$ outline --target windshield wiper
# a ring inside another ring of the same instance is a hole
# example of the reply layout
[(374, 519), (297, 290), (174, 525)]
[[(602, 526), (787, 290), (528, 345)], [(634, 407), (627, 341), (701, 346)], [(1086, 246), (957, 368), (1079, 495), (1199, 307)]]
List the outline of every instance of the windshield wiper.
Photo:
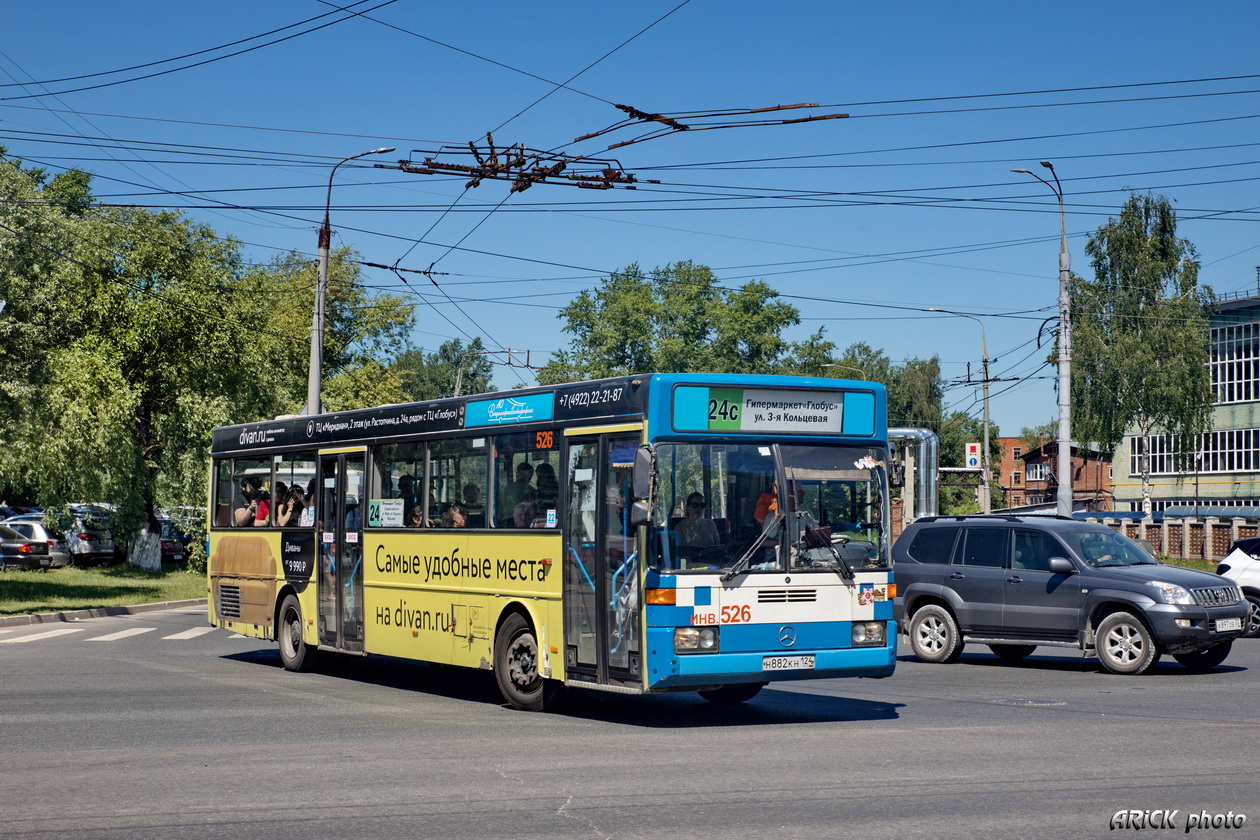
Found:
[[(833, 537), (823, 532), (809, 511), (798, 511), (798, 519), (802, 527), (799, 539), (799, 551), (806, 551), (817, 548), (824, 548), (829, 551), (835, 563), (830, 567), (843, 580), (851, 580), (855, 578), (854, 572), (835, 545), (837, 539), (843, 547), (850, 539), (846, 534)], [(810, 546), (808, 535), (812, 532), (817, 534), (819, 539), (826, 541), (820, 546)]]
[(724, 582), (729, 581), (739, 574), (755, 553), (766, 547), (763, 543), (767, 533), (773, 530), (773, 526), (780, 524), (783, 517), (780, 512), (776, 511), (769, 515), (771, 517), (755, 540), (741, 556), (721, 578)]

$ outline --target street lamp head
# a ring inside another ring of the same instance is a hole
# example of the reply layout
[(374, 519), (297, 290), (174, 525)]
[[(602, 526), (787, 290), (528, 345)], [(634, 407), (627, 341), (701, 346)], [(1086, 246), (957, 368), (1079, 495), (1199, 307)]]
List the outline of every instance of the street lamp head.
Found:
[(1034, 173), (1027, 169), (1021, 168), (1015, 168), (1010, 170), (1012, 173), (1025, 174), (1033, 175)]
[(1052, 162), (1048, 161), (1040, 161), (1040, 165), (1044, 167), (1053, 171), (1054, 169)]
[(373, 150), (367, 154), (382, 154), (392, 152), (396, 150), (395, 147), (382, 147)]

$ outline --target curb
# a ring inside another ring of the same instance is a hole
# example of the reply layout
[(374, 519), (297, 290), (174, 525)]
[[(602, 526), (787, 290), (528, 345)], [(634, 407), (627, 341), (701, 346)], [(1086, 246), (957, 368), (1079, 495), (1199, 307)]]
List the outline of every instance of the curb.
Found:
[(128, 606), (105, 607), (77, 610), (0, 617), (0, 627), (71, 622), (91, 618), (134, 614), (190, 606), (207, 605), (207, 598), (160, 602)]

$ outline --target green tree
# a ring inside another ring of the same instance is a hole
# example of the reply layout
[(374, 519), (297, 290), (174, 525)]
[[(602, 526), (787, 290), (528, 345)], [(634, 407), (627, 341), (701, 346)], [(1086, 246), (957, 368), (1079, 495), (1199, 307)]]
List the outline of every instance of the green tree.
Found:
[(1034, 427), (1023, 427), (1019, 433), (1019, 437), (1023, 444), (1026, 451), (1036, 449), (1046, 443), (1057, 440), (1058, 430), (1058, 420), (1051, 420)]
[[(1073, 435), (1077, 440), (1098, 442), (1105, 451), (1113, 451), (1131, 430), (1142, 442), (1159, 433), (1177, 436), (1184, 446), (1208, 428), (1213, 397), (1208, 369), (1208, 307), (1214, 299), (1210, 288), (1197, 285), (1198, 256), (1192, 243), (1176, 235), (1176, 214), (1165, 196), (1133, 194), (1116, 217), (1108, 220), (1086, 244), (1096, 278), (1092, 281), (1072, 277), (1072, 389)], [(1150, 459), (1141, 457), (1143, 511), (1150, 511)]]
[(689, 262), (680, 262), (646, 273), (635, 264), (612, 274), (598, 290), (582, 292), (560, 313), (572, 338), (568, 349), (558, 352), (538, 376), (544, 384), (648, 372), (803, 373), (821, 374), (835, 347), (819, 331), (803, 342), (793, 343), (783, 337), (784, 330), (800, 323), (799, 312), (762, 281), (752, 281), (734, 290), (721, 288), (709, 268)]
[[(321, 398), (326, 411), (340, 411), (406, 400), (406, 387), (388, 363), (405, 345), (414, 321), (414, 304), (399, 295), (373, 293), (366, 288), (356, 255), (350, 248), (334, 249), (329, 256)], [(273, 367), (275, 374), (284, 380), (281, 386), (296, 399), (289, 410), (296, 413), (304, 405), (309, 364), (309, 336), (317, 274), (316, 263), (298, 252), (288, 252), (252, 270), (251, 276), (277, 304), (272, 313), (271, 329), (282, 334), (307, 336), (305, 343), (292, 344)]]
[[(291, 254), (265, 267), (246, 268), (238, 244), (176, 214), (96, 205), (90, 201), (89, 180), (80, 174), (52, 179), (6, 160), (0, 163), (0, 298), (9, 302), (0, 319), (0, 472), (6, 487), (22, 487), (32, 500), (53, 508), (69, 502), (98, 501), (114, 503), (113, 529), (125, 540), (154, 524), (155, 506), (203, 505), (208, 477), (208, 444), (212, 427), (293, 412), (303, 404), (309, 355), (309, 320), (313, 302), (314, 266)], [(330, 339), (325, 382), (331, 409), (398, 400), (403, 390), (380, 358), (410, 327), (411, 307), (399, 298), (368, 293), (344, 251), (333, 262), (329, 301)]]
[(475, 394), (489, 392), (493, 366), (489, 357), (479, 336), (466, 345), (459, 338), (442, 343), (436, 352), (426, 354), (423, 348), (407, 348), (396, 357), (391, 366), (394, 373), (400, 380), (407, 399), (415, 402), (454, 396), (457, 380), (460, 394)]

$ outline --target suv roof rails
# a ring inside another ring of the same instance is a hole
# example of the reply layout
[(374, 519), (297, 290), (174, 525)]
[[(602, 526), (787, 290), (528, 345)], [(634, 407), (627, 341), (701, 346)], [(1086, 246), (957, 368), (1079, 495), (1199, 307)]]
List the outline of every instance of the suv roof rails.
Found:
[(1084, 522), (1073, 517), (1059, 514), (995, 514), (967, 513), (963, 514), (924, 516), (913, 521), (918, 522), (927, 522), (951, 520), (958, 521), (974, 518), (990, 521), (994, 520), (1018, 522), (1052, 520), (1065, 521)]

